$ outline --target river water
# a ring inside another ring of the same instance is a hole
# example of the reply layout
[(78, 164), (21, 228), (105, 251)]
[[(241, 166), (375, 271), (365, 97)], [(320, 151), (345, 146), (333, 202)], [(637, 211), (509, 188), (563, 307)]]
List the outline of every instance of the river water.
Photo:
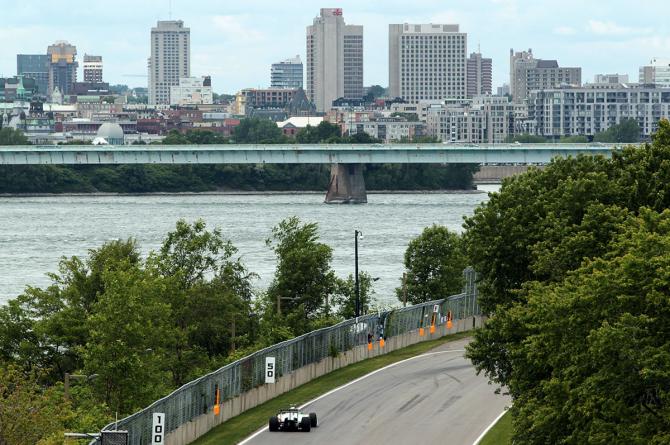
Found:
[(322, 241), (333, 247), (333, 267), (338, 275), (344, 277), (354, 271), (354, 230), (361, 230), (365, 236), (359, 243), (359, 268), (380, 279), (375, 283), (376, 298), (383, 304), (395, 304), (394, 289), (400, 285), (403, 269), (403, 255), (409, 241), (420, 234), (424, 228), (433, 224), (445, 225), (451, 230), (460, 232), (464, 216), (470, 216), (476, 207), (489, 198), (486, 193), (455, 193), (451, 194), (371, 194), (367, 205), (345, 206), (323, 204), (323, 194), (249, 195), (206, 195), (89, 196), (0, 197), (0, 304), (20, 294), (27, 285), (43, 287), (51, 283), (45, 273), (56, 272), (59, 259), (63, 256), (87, 256), (88, 249), (100, 247), (105, 241), (135, 237), (144, 254), (157, 249), (168, 231), (173, 230), (177, 220), (181, 218), (192, 221), (202, 217), (210, 228), (217, 227), (239, 250), (239, 254), (248, 268), (261, 276), (255, 283), (258, 289), (266, 288), (274, 273), (275, 259), (265, 242), (274, 226), (286, 217), (296, 216), (307, 222), (318, 222)]

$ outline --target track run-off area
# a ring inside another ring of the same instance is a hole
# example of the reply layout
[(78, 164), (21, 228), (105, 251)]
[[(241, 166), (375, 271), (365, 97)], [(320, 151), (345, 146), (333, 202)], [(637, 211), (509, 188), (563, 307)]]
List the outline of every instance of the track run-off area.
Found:
[(353, 444), (407, 444), (434, 443), (472, 445), (511, 402), (508, 396), (495, 394), (495, 387), (488, 384), (487, 378), (482, 375), (478, 376), (470, 361), (464, 357), (464, 349), (468, 339), (445, 344), (426, 354), (393, 364), (362, 377), (325, 394), (302, 406), (304, 412), (317, 412), (319, 426), (308, 432), (269, 432), (267, 426), (241, 442), (246, 445)]

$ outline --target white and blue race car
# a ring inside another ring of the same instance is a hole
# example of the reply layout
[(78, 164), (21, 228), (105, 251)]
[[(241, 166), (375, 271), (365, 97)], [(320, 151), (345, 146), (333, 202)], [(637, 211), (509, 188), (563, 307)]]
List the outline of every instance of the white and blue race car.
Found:
[(274, 416), (269, 418), (269, 431), (273, 432), (278, 431), (296, 431), (309, 432), (312, 427), (317, 427), (317, 417), (316, 413), (304, 413), (292, 405), (290, 408), (281, 410)]

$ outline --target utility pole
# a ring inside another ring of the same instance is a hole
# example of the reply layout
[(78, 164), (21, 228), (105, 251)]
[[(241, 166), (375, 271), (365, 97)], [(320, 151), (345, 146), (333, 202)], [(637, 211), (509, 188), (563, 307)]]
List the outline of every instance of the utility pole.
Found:
[(360, 315), (361, 308), (360, 305), (360, 291), (359, 284), (358, 261), (358, 238), (361, 233), (357, 230), (355, 230), (355, 296), (356, 300), (355, 301), (355, 316), (358, 318)]

